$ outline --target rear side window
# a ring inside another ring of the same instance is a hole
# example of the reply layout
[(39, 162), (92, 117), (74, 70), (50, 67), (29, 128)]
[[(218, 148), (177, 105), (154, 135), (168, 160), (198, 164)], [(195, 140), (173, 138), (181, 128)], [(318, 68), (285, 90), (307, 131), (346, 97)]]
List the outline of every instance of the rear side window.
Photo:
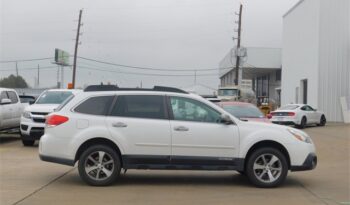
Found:
[(4, 99), (8, 99), (8, 97), (6, 91), (2, 91), (0, 94), (0, 100)]
[(14, 104), (18, 102), (18, 98), (15, 92), (11, 91), (7, 91), (9, 98), (10, 99), (12, 104)]
[(166, 119), (165, 109), (164, 104), (164, 96), (136, 95), (131, 95), (129, 96), (118, 96), (117, 101), (113, 109), (111, 114), (112, 116), (129, 117), (141, 118), (160, 119)]
[(106, 115), (108, 111), (113, 100), (114, 96), (100, 96), (98, 97), (92, 97), (88, 99), (75, 108), (74, 111), (79, 113), (95, 115)]

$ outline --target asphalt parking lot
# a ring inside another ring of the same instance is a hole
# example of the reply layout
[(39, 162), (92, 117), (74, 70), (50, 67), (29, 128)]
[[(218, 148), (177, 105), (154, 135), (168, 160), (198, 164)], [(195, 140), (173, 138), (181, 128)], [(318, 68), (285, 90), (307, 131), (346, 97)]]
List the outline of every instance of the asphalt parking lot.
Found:
[(312, 138), (316, 144), (318, 157), (318, 167), (313, 171), (289, 173), (286, 182), (282, 187), (271, 189), (261, 189), (252, 187), (246, 178), (234, 172), (227, 171), (223, 172), (211, 171), (164, 171), (130, 170), (125, 174), (121, 174), (120, 180), (110, 187), (91, 187), (82, 182), (78, 175), (77, 168), (39, 161), (37, 147), (23, 147), (16, 135), (10, 135), (2, 134), (0, 146), (0, 205), (21, 204), (31, 204), (35, 205), (46, 204), (164, 204), (286, 204), (350, 204), (350, 125), (338, 124), (331, 124), (324, 127), (312, 127), (304, 129)]

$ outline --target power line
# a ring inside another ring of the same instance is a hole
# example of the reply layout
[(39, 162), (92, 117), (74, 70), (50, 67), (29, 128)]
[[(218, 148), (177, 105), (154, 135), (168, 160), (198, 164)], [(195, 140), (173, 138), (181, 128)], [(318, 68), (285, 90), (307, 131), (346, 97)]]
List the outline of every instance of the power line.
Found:
[[(78, 68), (92, 70), (102, 71), (107, 72), (117, 73), (126, 74), (134, 75), (151, 76), (156, 76), (173, 77), (192, 77), (196, 75), (194, 74), (168, 74), (150, 73), (144, 73), (128, 72), (112, 70), (108, 70), (99, 68), (95, 68), (84, 66), (79, 66), (78, 64)], [(216, 76), (219, 74), (198, 74), (195, 76)]]
[[(38, 67), (33, 67), (25, 68), (21, 67), (18, 69), (22, 71), (33, 70), (38, 69)], [(5, 71), (16, 71), (16, 68), (11, 68), (13, 69), (0, 69), (0, 72)], [(56, 66), (48, 66), (44, 67), (40, 67), (40, 69), (47, 69), (56, 68)]]
[(232, 69), (232, 67), (219, 68), (215, 68), (197, 69), (183, 69), (185, 68), (179, 69), (165, 69), (150, 67), (145, 67), (128, 65), (115, 63), (98, 60), (89, 58), (82, 57), (78, 56), (78, 58), (89, 61), (91, 61), (104, 64), (116, 66), (123, 67), (138, 69), (147, 70), (165, 71), (185, 72), (204, 71), (210, 71), (214, 70), (216, 71), (220, 69)]
[(53, 59), (52, 57), (48, 57), (46, 58), (40, 58), (28, 59), (12, 60), (4, 61), (0, 61), (0, 63), (12, 63), (21, 62), (36, 61), (46, 60)]

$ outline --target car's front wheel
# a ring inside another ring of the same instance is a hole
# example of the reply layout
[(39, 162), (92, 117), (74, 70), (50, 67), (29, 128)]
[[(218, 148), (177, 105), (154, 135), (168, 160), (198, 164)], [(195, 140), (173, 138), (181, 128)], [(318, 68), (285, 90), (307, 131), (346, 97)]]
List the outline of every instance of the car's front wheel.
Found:
[(121, 166), (121, 161), (119, 155), (111, 147), (104, 145), (94, 145), (85, 150), (81, 155), (79, 159), (78, 168), (80, 177), (89, 185), (98, 186), (104, 186), (112, 184), (120, 174)]
[(286, 158), (278, 149), (272, 148), (261, 148), (254, 151), (250, 156), (247, 163), (245, 172), (251, 182), (258, 187), (269, 188), (279, 186), (285, 179), (287, 175), (288, 171), (288, 166)]

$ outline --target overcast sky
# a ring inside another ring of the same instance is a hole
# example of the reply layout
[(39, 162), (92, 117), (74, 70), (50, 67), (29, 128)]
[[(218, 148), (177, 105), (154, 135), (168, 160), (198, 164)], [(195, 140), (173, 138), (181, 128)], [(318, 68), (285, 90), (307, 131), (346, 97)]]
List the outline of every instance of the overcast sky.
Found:
[[(58, 1), (46, 0), (0, 0), (0, 61), (37, 58), (54, 57), (54, 48), (60, 48), (74, 54), (74, 41), (79, 9), (83, 8), (83, 23), (81, 40), (78, 55), (84, 57), (115, 63), (145, 67), (152, 67), (164, 69), (199, 69), (217, 68), (219, 63), (234, 44), (231, 37), (235, 35), (234, 28), (238, 27), (233, 23), (239, 18), (233, 13), (239, 9), (239, 0), (233, 0), (98, 0), (62, 0)], [(248, 47), (280, 47), (282, 38), (282, 15), (298, 1), (296, 0), (244, 0), (243, 4), (242, 45)], [(101, 82), (117, 83), (122, 86), (139, 86), (141, 81), (144, 87), (150, 87), (154, 85), (163, 85), (181, 87), (186, 87), (194, 84), (194, 76), (169, 77), (161, 76), (146, 76), (116, 73), (121, 72), (191, 75), (195, 72), (169, 72), (140, 70), (101, 64), (80, 59), (78, 65), (77, 74), (77, 85), (94, 84)], [(53, 66), (50, 60), (18, 63), (19, 72), (32, 87), (37, 71), (33, 70), (39, 63), (41, 67)], [(40, 87), (46, 87), (56, 85), (57, 68), (46, 68), (40, 70)], [(218, 71), (198, 71), (197, 74), (213, 74), (209, 76), (197, 76), (197, 83), (215, 88), (219, 85)], [(15, 73), (15, 63), (0, 63), (0, 79)], [(71, 68), (65, 68), (65, 85), (71, 80)], [(87, 69), (94, 68), (115, 71), (109, 72)]]

